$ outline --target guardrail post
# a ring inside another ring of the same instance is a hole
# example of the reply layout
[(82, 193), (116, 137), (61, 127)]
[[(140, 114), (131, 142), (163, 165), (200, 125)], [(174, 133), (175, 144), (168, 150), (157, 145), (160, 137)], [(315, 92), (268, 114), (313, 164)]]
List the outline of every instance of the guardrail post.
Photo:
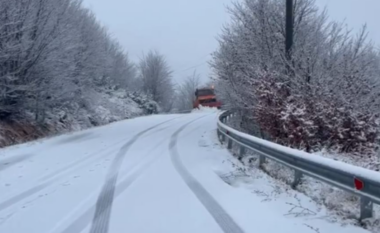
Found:
[(372, 218), (373, 216), (373, 202), (369, 199), (366, 197), (361, 197), (360, 200), (360, 220), (363, 220), (368, 218)]
[(262, 168), (264, 163), (265, 163), (266, 158), (265, 160), (265, 158), (266, 157), (260, 154), (259, 157), (259, 168)]
[(244, 156), (245, 152), (245, 147), (242, 145), (241, 144), (239, 151), (239, 157), (242, 158)]
[(292, 184), (292, 188), (295, 189), (300, 182), (302, 178), (302, 173), (300, 171), (296, 170), (294, 170), (294, 179)]
[(232, 144), (233, 142), (231, 138), (226, 139), (228, 140), (228, 144), (227, 147), (228, 149), (232, 149)]
[(226, 138), (225, 134), (223, 133), (221, 133), (221, 140), (222, 144), (225, 142)]

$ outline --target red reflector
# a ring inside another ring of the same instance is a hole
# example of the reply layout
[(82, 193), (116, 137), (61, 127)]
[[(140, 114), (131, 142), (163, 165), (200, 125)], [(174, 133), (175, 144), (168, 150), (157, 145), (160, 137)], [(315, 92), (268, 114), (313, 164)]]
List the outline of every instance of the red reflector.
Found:
[(362, 190), (364, 187), (364, 182), (355, 177), (354, 180), (354, 184), (356, 189), (358, 190)]

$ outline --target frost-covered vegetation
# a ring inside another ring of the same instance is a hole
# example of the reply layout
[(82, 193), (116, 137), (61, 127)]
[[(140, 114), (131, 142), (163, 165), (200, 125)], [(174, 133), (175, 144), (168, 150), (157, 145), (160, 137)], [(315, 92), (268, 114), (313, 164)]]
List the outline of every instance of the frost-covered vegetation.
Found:
[[(0, 146), (7, 145), (65, 131), (81, 129), (99, 125), (139, 115), (155, 113), (161, 109), (168, 111), (170, 107), (162, 96), (172, 87), (171, 80), (171, 72), (162, 55), (155, 53), (151, 53), (140, 62), (141, 66), (135, 66), (129, 59), (127, 54), (121, 47), (97, 21), (93, 13), (81, 6), (81, 0), (0, 0)], [(148, 78), (155, 88), (147, 89), (144, 81)], [(159, 74), (149, 72), (157, 68), (163, 71)], [(163, 87), (161, 80), (166, 80)], [(151, 66), (142, 66), (147, 63)]]
[(380, 101), (380, 53), (367, 39), (366, 26), (357, 34), (354, 34), (341, 23), (329, 21), (326, 11), (322, 11), (317, 8), (314, 0), (295, 0), (294, 39), (290, 62), (285, 54), (285, 0), (242, 0), (229, 9), (232, 17), (232, 23), (225, 27), (219, 38), (220, 47), (214, 54), (211, 63), (218, 82), (217, 91), (226, 108), (233, 109), (241, 114), (241, 127), (250, 133), (254, 133), (284, 145), (312, 152), (324, 150), (345, 153), (373, 156), (378, 150)]
[(196, 71), (194, 71), (194, 73), (190, 76), (186, 77), (182, 83), (178, 85), (177, 84), (176, 92), (177, 98), (175, 105), (174, 105), (177, 110), (181, 112), (184, 111), (189, 111), (193, 109), (193, 104), (196, 98), (195, 94), (196, 90), (196, 89), (201, 87), (201, 81), (200, 75), (196, 73)]

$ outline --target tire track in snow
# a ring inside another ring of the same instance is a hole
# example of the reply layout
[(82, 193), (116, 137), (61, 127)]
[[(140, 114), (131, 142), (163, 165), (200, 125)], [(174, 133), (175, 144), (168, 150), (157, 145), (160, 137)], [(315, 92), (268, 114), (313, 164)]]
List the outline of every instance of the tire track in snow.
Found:
[(124, 145), (122, 147), (112, 162), (110, 167), (106, 176), (106, 180), (104, 185), (97, 200), (95, 208), (95, 213), (93, 218), (91, 227), (89, 233), (107, 233), (109, 228), (109, 224), (112, 207), (113, 202), (115, 194), (116, 185), (119, 173), (120, 167), (123, 161), (125, 156), (132, 145), (142, 136), (148, 132), (159, 126), (176, 119), (181, 117), (176, 117), (151, 127), (147, 129), (142, 131), (136, 135)]
[(225, 233), (245, 233), (230, 216), (208, 192), (187, 170), (183, 164), (181, 160), (178, 152), (177, 145), (178, 135), (189, 125), (195, 121), (199, 119), (191, 121), (184, 125), (179, 129), (171, 136), (171, 140), (169, 145), (169, 149), (171, 154), (171, 159), (174, 166), (177, 171), (181, 176), (187, 185), (192, 191), (198, 199), (208, 211), (217, 223)]
[(114, 150), (116, 150), (112, 148), (124, 142), (126, 138), (123, 139), (118, 141), (110, 145), (106, 148), (101, 149), (84, 157), (74, 161), (58, 169), (53, 171), (50, 173), (45, 175), (38, 180), (43, 181), (51, 180), (54, 177), (58, 177), (63, 175), (67, 173), (67, 171), (73, 170), (76, 169), (84, 167), (82, 166), (93, 162), (94, 162), (100, 158), (104, 155), (103, 151), (104, 152), (108, 153)]
[[(62, 175), (60, 174), (64, 175), (68, 170), (73, 170), (74, 167), (78, 167), (76, 169), (84, 167), (83, 165), (94, 162), (102, 156), (103, 156), (103, 152), (107, 151), (108, 152), (113, 152), (117, 150), (112, 148), (122, 143), (127, 139), (130, 137), (128, 137), (120, 140), (110, 145), (106, 148), (104, 148), (94, 153), (92, 153), (82, 158), (72, 162), (59, 169), (52, 172), (52, 173), (48, 174), (41, 178), (40, 177), (40, 181), (44, 181), (52, 179), (52, 177), (56, 177)], [(170, 126), (166, 126), (151, 133), (153, 133), (158, 132), (164, 130)], [(83, 164), (82, 167), (78, 165)]]
[(9, 199), (1, 203), (0, 204), (0, 211), (1, 211), (15, 204), (32, 195), (42, 190), (51, 184), (53, 182), (48, 182), (44, 183), (29, 189), (12, 197)]
[[(23, 200), (35, 194), (52, 185), (59, 179), (70, 171), (72, 171), (83, 167), (87, 164), (96, 161), (100, 156), (104, 156), (102, 152), (111, 151), (115, 150), (112, 147), (122, 143), (125, 139), (125, 138), (112, 144), (108, 147), (100, 150), (94, 153), (92, 153), (67, 165), (39, 179), (42, 182), (28, 189), (23, 191), (8, 199), (0, 203), (0, 212), (12, 206), (17, 204)], [(163, 124), (181, 117), (176, 117), (149, 128), (151, 130)], [(164, 130), (164, 128), (157, 131)]]
[[(60, 177), (64, 175), (69, 171), (82, 167), (87, 164), (81, 164), (89, 160), (92, 162), (94, 155), (104, 155), (99, 153), (107, 151), (111, 148), (106, 148), (101, 150), (84, 157), (84, 158), (77, 160), (55, 171), (48, 175), (47, 175), (40, 179), (42, 182), (12, 197), (7, 200), (0, 203), (0, 211), (1, 211), (20, 202), (21, 201), (33, 195), (54, 184)], [(118, 141), (110, 146), (114, 146), (121, 143), (123, 141)], [(97, 156), (94, 158), (98, 159), (99, 156)]]
[(35, 156), (35, 154), (23, 154), (25, 155), (12, 156), (11, 158), (7, 158), (0, 160), (0, 171), (3, 171), (12, 167), (22, 162)]
[[(156, 156), (152, 159), (147, 161), (141, 161), (137, 167), (135, 166), (132, 171), (122, 178), (122, 182), (121, 180), (118, 185), (117, 183), (115, 189), (114, 198), (116, 198), (120, 195), (135, 181), (147, 170), (147, 168), (151, 166), (160, 156)], [(58, 231), (62, 233), (82, 232), (87, 226), (91, 221), (91, 219), (95, 211), (96, 207), (95, 205), (87, 209), (84, 213), (83, 213), (73, 222), (62, 231)], [(148, 154), (152, 153), (155, 149), (162, 145), (167, 138), (162, 139), (156, 146), (152, 148)], [(69, 216), (73, 215), (77, 212), (81, 210), (81, 205), (77, 209), (72, 212)], [(158, 129), (152, 132), (153, 133), (159, 132), (169, 127), (163, 127), (165, 128)], [(59, 232), (55, 229), (49, 232), (53, 233)], [(102, 209), (106, 211), (106, 208)], [(83, 201), (86, 202), (88, 201)]]
[[(154, 160), (147, 162), (149, 163), (144, 163), (144, 166), (139, 167), (138, 169), (129, 174), (125, 177), (122, 180), (117, 186), (116, 190), (115, 191), (114, 198), (116, 198), (120, 195), (143, 174), (147, 167), (148, 167), (159, 157), (157, 156)], [(92, 220), (92, 216), (95, 211), (96, 206), (93, 206), (88, 209), (82, 214), (77, 219), (64, 229), (61, 233), (65, 233), (82, 232)], [(53, 233), (58, 232), (54, 230), (50, 232)], [(74, 213), (79, 210), (79, 209), (75, 211), (72, 212)]]

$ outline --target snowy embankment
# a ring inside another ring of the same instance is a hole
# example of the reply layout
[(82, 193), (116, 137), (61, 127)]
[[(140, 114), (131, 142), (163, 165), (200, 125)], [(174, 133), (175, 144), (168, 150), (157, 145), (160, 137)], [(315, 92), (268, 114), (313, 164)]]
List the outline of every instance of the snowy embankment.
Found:
[(219, 142), (216, 135), (217, 111), (201, 111), (189, 114), (175, 115), (158, 115), (131, 119), (84, 131), (56, 137), (42, 141), (36, 144), (26, 144), (0, 150), (0, 232), (24, 233), (29, 232), (43, 233), (102, 232), (115, 233), (119, 232), (160, 233), (229, 233), (256, 232), (276, 233), (280, 231), (286, 233), (300, 232), (305, 233), (367, 233), (367, 231), (351, 225), (342, 226), (341, 222), (331, 222), (329, 212), (306, 196), (291, 190), (283, 191), (287, 187), (257, 170), (245, 171), (246, 167), (240, 164)]
[[(327, 209), (329, 213), (329, 218), (333, 221), (337, 221), (344, 220), (344, 222), (356, 225), (360, 225), (374, 232), (380, 232), (380, 206), (374, 204), (374, 217), (363, 222), (359, 223), (358, 218), (360, 209), (359, 204), (359, 197), (320, 181), (309, 177), (304, 177), (301, 183), (296, 189), (313, 200), (319, 205)], [(325, 151), (317, 153), (313, 156), (302, 151), (284, 147), (280, 145), (251, 136), (244, 136), (247, 134), (241, 134), (242, 137), (246, 137), (264, 144), (277, 148), (282, 151), (287, 151), (296, 156), (305, 156), (317, 163), (322, 163), (326, 166), (331, 166), (337, 169), (346, 170), (358, 175), (358, 176), (371, 178), (378, 177), (380, 180), (380, 175), (377, 171), (379, 166), (379, 158), (364, 156), (360, 157), (347, 154), (329, 153)], [(290, 184), (293, 182), (293, 170), (274, 161), (267, 159), (263, 166), (264, 171), (259, 170), (255, 165), (257, 162), (257, 156), (253, 151), (248, 151), (248, 155), (243, 158), (237, 158), (242, 163), (241, 170), (244, 177), (265, 177), (266, 180), (270, 180), (269, 184), (261, 183), (265, 186), (264, 190), (256, 189), (253, 191), (269, 198), (274, 194), (283, 192), (287, 193), (295, 191), (289, 191)], [(227, 124), (234, 128), (239, 128), (237, 122), (232, 119)], [(233, 154), (238, 156), (239, 152), (239, 147), (233, 146)], [(240, 183), (239, 179), (237, 179), (236, 183)]]
[(118, 121), (157, 112), (158, 108), (157, 104), (144, 96), (124, 91), (104, 90), (101, 92), (87, 92), (88, 100), (84, 102), (84, 106), (80, 106), (76, 104), (67, 108), (54, 108), (46, 112), (45, 119), (41, 122), (36, 121), (33, 114), (25, 114), (23, 117), (16, 120), (9, 120), (0, 122), (0, 147), (8, 146), (41, 138), (73, 131), (77, 131)]

